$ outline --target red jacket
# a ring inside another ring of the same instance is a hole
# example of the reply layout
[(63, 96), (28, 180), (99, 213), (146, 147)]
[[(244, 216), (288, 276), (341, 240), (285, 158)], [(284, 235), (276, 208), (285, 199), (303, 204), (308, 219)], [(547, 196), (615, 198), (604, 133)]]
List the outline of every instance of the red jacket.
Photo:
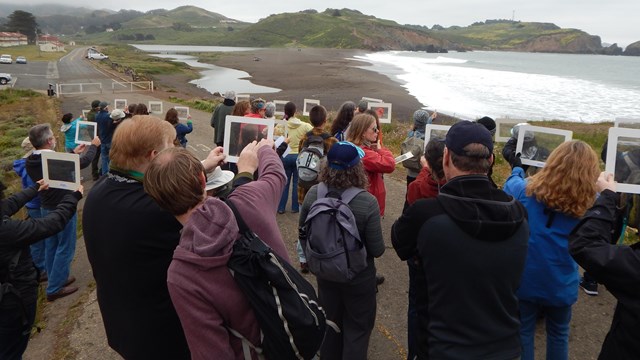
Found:
[(392, 173), (395, 169), (395, 159), (392, 153), (387, 149), (383, 147), (377, 150), (374, 150), (367, 146), (362, 145), (361, 147), (366, 154), (362, 160), (364, 168), (367, 173), (369, 181), (369, 186), (368, 191), (375, 196), (378, 201), (380, 208), (380, 215), (384, 217), (386, 192), (382, 173)]
[(445, 184), (447, 182), (444, 179), (439, 183), (434, 180), (431, 174), (429, 169), (424, 166), (416, 178), (409, 186), (407, 192), (407, 201), (410, 206), (416, 201), (423, 198), (431, 198), (436, 197), (439, 193), (439, 187)]

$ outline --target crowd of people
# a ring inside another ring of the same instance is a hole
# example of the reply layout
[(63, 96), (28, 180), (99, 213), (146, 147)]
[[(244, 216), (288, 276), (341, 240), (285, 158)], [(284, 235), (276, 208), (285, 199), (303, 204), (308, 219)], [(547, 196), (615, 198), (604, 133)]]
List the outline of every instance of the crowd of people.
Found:
[[(82, 220), (84, 238), (109, 346), (126, 359), (257, 359), (263, 357), (261, 343), (267, 329), (261, 328), (251, 301), (239, 287), (227, 265), (241, 232), (237, 215), (276, 256), (292, 264), (277, 220), (291, 202), (291, 212), (298, 214), (297, 260), (303, 273), (313, 272), (317, 281), (318, 301), (328, 321), (340, 331), (328, 328), (318, 352), (320, 359), (366, 359), (376, 316), (376, 293), (381, 282), (374, 261), (386, 251), (381, 223), (387, 202), (384, 175), (396, 171), (394, 155), (384, 146), (378, 113), (368, 110), (366, 102), (343, 102), (327, 132), (327, 110), (318, 104), (309, 110), (309, 123), (298, 118), (294, 102), (284, 105), (286, 140), (278, 147), (263, 136), (264, 128), (258, 125), (254, 136), (240, 143), (237, 162), (229, 167), (223, 149), (226, 115), (265, 119), (274, 117), (276, 106), (262, 99), (235, 102), (235, 92), (228, 91), (211, 116), (214, 149), (201, 162), (186, 147), (186, 135), (194, 130), (190, 119), (181, 125), (176, 109), (169, 109), (164, 120), (149, 114), (144, 103), (110, 111), (108, 102), (95, 100), (86, 120), (96, 122), (98, 135), (87, 145), (76, 145), (70, 135), (83, 117), (63, 115), (64, 151), (78, 154), (81, 169), (91, 165), (95, 182), (85, 198)], [(512, 146), (502, 153), (513, 170), (501, 190), (492, 180), (495, 122), (489, 118), (454, 123), (442, 139), (425, 139), (424, 127), (435, 120), (438, 114), (417, 109), (407, 140), (408, 147), (423, 143), (412, 152), (403, 211), (391, 228), (391, 241), (398, 258), (407, 262), (409, 277), (407, 319), (408, 359), (534, 359), (535, 326), (541, 316), (546, 324), (548, 359), (567, 359), (572, 305), (577, 301), (581, 265), (592, 279), (606, 285), (618, 301), (611, 329), (604, 342), (600, 359), (639, 358), (640, 344), (634, 337), (639, 321), (640, 252), (636, 246), (615, 245), (623, 215), (612, 174), (600, 173), (598, 156), (588, 144), (576, 140), (563, 143), (545, 156), (546, 166), (529, 174)], [(50, 124), (33, 126), (23, 144), (26, 154), (13, 164), (25, 190), (6, 198), (0, 182), (0, 359), (20, 359), (26, 347), (35, 314), (38, 282), (46, 282), (46, 299), (51, 302), (78, 291), (69, 269), (75, 253), (77, 217), (76, 206), (84, 192), (49, 187), (43, 180), (42, 153), (59, 149)], [(310, 239), (335, 236), (339, 243), (347, 238), (342, 230), (310, 227), (318, 203), (329, 199), (350, 211), (334, 211), (332, 217), (345, 217), (354, 226), (348, 237), (357, 247), (339, 246), (331, 256), (347, 257), (333, 265), (347, 269), (349, 276), (339, 281), (326, 276), (333, 270), (310, 263), (323, 256)], [(22, 221), (10, 217), (25, 205), (29, 216)], [(352, 267), (355, 253), (365, 254), (362, 268)]]

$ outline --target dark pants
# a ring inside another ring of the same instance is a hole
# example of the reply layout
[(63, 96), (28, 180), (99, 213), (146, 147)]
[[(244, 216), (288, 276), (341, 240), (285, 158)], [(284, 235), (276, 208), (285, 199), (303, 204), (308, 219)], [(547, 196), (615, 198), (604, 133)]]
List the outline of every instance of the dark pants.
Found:
[[(21, 359), (23, 354), (27, 347), (30, 336), (31, 329), (34, 322), (36, 310), (36, 301), (25, 305), (26, 314), (20, 305), (16, 303), (15, 306), (0, 307), (0, 359), (7, 360)], [(8, 296), (14, 297), (14, 295), (5, 295)]]
[(319, 299), (325, 310), (328, 319), (335, 322), (342, 332), (337, 333), (331, 329), (327, 330), (321, 349), (321, 359), (366, 360), (370, 336), (374, 326), (376, 314), (376, 282), (375, 275), (371, 274), (367, 279), (355, 284), (350, 283), (342, 284), (318, 279), (318, 289)]
[(91, 170), (92, 176), (95, 180), (96, 179), (101, 175), (100, 173), (99, 158), (100, 160), (101, 147), (99, 146), (98, 145), (96, 153), (91, 163)]
[[(406, 178), (407, 182), (407, 187), (406, 185), (407, 192), (408, 194), (408, 189), (410, 184), (417, 179), (414, 177), (407, 176)], [(405, 194), (404, 204), (403, 209), (403, 213), (408, 209), (409, 205), (408, 201), (407, 200), (407, 195)]]

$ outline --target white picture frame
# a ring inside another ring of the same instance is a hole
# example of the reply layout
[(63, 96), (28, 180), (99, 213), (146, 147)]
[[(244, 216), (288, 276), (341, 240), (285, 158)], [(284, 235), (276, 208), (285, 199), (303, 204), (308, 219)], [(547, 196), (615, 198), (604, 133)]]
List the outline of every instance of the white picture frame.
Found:
[(88, 113), (92, 110), (83, 109), (82, 112), (82, 117), (85, 119), (87, 119)]
[(425, 147), (422, 151), (426, 152), (426, 147), (429, 142), (435, 138), (440, 138), (444, 140), (446, 137), (446, 135), (449, 130), (451, 126), (450, 125), (432, 124), (427, 124), (425, 127), (425, 144), (424, 142)]
[(640, 194), (640, 184), (633, 184), (625, 183), (623, 179), (618, 178), (616, 175), (617, 161), (624, 161), (624, 158), (618, 156), (619, 152), (618, 150), (620, 145), (625, 146), (629, 138), (638, 140), (632, 145), (637, 145), (640, 149), (640, 129), (633, 129), (621, 127), (613, 127), (609, 129), (607, 147), (607, 154), (606, 158), (605, 171), (614, 174), (614, 178), (617, 182), (615, 191), (623, 193)]
[(636, 129), (640, 129), (640, 118), (615, 118), (614, 123), (614, 127), (618, 127)]
[(188, 107), (180, 106), (176, 106), (173, 108), (177, 111), (179, 120), (186, 120), (189, 118), (190, 114), (190, 108)]
[(226, 157), (225, 161), (235, 163), (237, 163), (240, 153), (245, 145), (244, 142), (248, 142), (253, 141), (250, 139), (242, 139), (242, 130), (249, 125), (257, 125), (256, 134), (256, 140), (265, 135), (267, 139), (273, 139), (275, 121), (272, 119), (265, 119), (227, 115), (225, 119), (225, 129), (223, 147)]
[(54, 188), (75, 191), (80, 187), (80, 178), (81, 180), (79, 155), (74, 153), (65, 153), (49, 151), (41, 152), (41, 154), (43, 177), (45, 183), (49, 184), (49, 188)]
[(378, 103), (383, 103), (385, 102), (381, 99), (372, 98), (368, 97), (362, 97), (361, 100), (362, 101)]
[(391, 123), (392, 108), (392, 104), (390, 103), (376, 103), (368, 102), (368, 109), (370, 109), (375, 111), (379, 108), (385, 109), (384, 110), (383, 115), (378, 117), (381, 124), (382, 123)]
[(150, 114), (163, 114), (163, 102), (161, 101), (148, 101), (148, 110)]
[(304, 99), (303, 104), (303, 115), (305, 116), (309, 116), (309, 112), (312, 107), (318, 105), (320, 105), (320, 100), (314, 99)]
[(128, 107), (128, 103), (127, 99), (115, 99), (114, 102), (114, 109), (119, 109), (125, 111), (126, 111)]
[(284, 100), (273, 100), (274, 105), (275, 103), (276, 109), (274, 113), (275, 116), (283, 116), (285, 115), (284, 110), (284, 105), (290, 101)]
[[(78, 121), (76, 124), (75, 143), (79, 144), (90, 145), (92, 140), (97, 136), (97, 128), (98, 126), (96, 122), (86, 121)], [(87, 130), (87, 132), (84, 131)]]
[(521, 123), (526, 123), (525, 120), (506, 118), (495, 118), (496, 128), (495, 136), (494, 138), (495, 142), (506, 142), (512, 137), (510, 132), (514, 125)]
[(250, 101), (251, 101), (251, 99), (250, 94), (237, 94), (235, 100), (236, 103), (243, 100)]
[[(521, 154), (520, 158), (523, 165), (528, 165), (541, 168), (545, 166), (546, 161), (534, 160), (527, 157), (527, 149), (523, 150), (525, 143), (525, 137), (527, 133), (533, 133), (534, 137), (538, 134), (545, 134), (553, 136), (564, 137), (563, 141), (557, 143), (556, 147), (562, 143), (562, 142), (571, 141), (573, 132), (568, 130), (559, 129), (536, 126), (528, 125), (521, 125), (518, 130), (518, 138), (516, 146), (516, 152)], [(545, 147), (538, 142), (535, 148), (536, 154), (542, 148), (546, 150), (549, 154), (556, 148), (549, 146)], [(535, 140), (540, 142), (540, 136)]]

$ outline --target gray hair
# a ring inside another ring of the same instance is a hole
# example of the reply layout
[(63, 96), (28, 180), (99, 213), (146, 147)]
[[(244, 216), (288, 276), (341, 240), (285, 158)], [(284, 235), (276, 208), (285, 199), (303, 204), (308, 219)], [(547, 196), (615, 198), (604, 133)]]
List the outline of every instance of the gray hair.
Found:
[(276, 105), (272, 102), (267, 102), (265, 106), (265, 116), (266, 118), (270, 118), (273, 117), (276, 109)]
[(32, 144), (36, 150), (43, 148), (46, 145), (48, 140), (53, 136), (53, 132), (49, 123), (45, 123), (43, 124), (39, 124), (32, 127), (29, 131), (29, 140)]

